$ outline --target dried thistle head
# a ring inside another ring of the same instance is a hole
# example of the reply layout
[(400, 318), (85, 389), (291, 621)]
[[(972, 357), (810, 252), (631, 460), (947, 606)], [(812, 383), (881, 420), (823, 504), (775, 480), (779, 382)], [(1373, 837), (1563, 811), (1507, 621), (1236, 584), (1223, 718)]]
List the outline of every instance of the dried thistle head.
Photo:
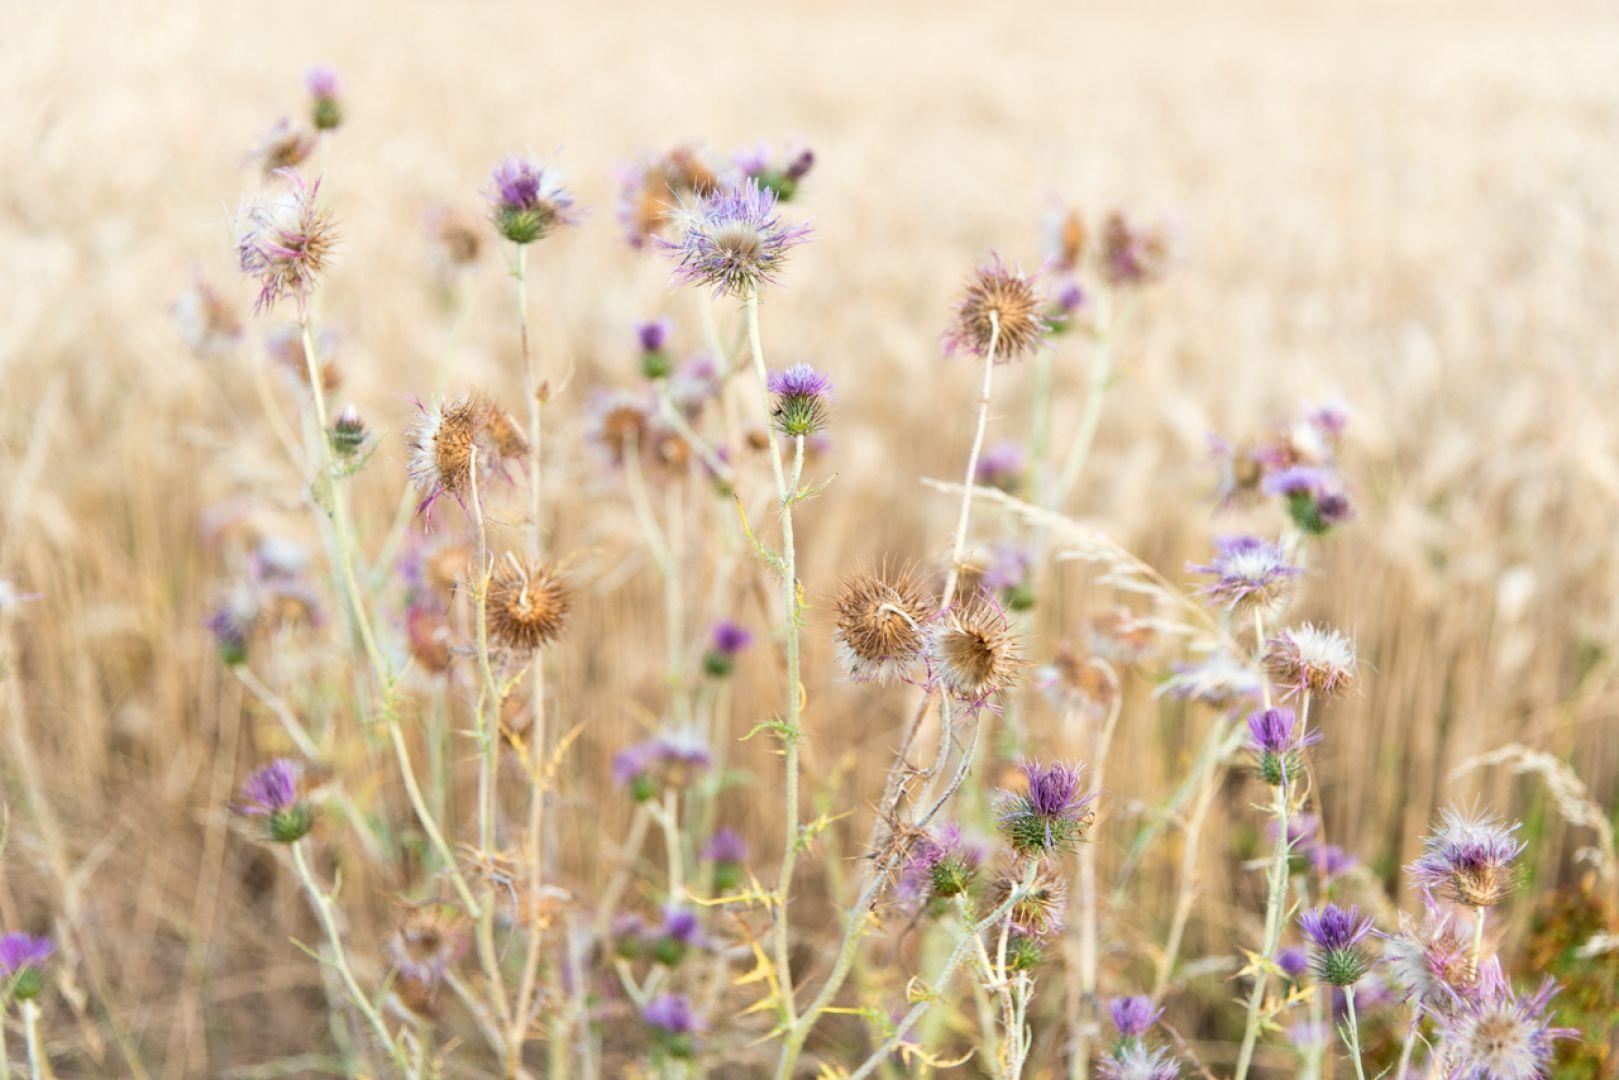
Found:
[(1003, 609), (989, 597), (981, 595), (950, 607), (933, 636), (932, 652), (937, 680), (957, 697), (969, 702), (980, 702), (1015, 683), (1024, 668), (1019, 641)]
[(979, 268), (969, 281), (943, 337), (946, 353), (967, 352), (980, 357), (988, 355), (993, 341), (995, 362), (1005, 363), (1033, 352), (1043, 344), (1049, 328), (1043, 313), (1045, 305), (1032, 277), (994, 257), (989, 264)]
[(1519, 882), (1515, 861), (1527, 846), (1517, 837), (1520, 825), (1483, 812), (1468, 813), (1452, 806), (1443, 810), (1438, 827), (1424, 839), (1424, 853), (1406, 868), (1415, 883), (1429, 892), (1441, 894), (1456, 902), (1476, 909), (1490, 908), (1509, 896)]
[(285, 169), (293, 169), (304, 163), (315, 150), (317, 143), (315, 134), (301, 126), (294, 125), (283, 116), (265, 134), (250, 155), (250, 160), (258, 165), (265, 177), (271, 177)]
[(1268, 670), (1289, 695), (1308, 694), (1319, 699), (1326, 699), (1351, 690), (1356, 680), (1356, 656), (1353, 641), (1340, 632), (1328, 627), (1306, 624), (1282, 629), (1269, 640), (1265, 663)]
[(534, 650), (553, 641), (563, 630), (571, 605), (571, 595), (563, 578), (552, 565), (537, 563), (509, 552), (497, 565), (489, 583), (486, 604), (486, 623), (491, 638), (500, 645), (517, 650)]
[(239, 214), (237, 248), (240, 271), (257, 280), (261, 289), (254, 310), (267, 310), (284, 296), (292, 296), (301, 308), (331, 260), (339, 239), (334, 219), (317, 203), (321, 180), (308, 185), (295, 170), (282, 170), (289, 183), (288, 190), (247, 205)]
[[(1028, 889), (1009, 911), (1013, 928), (1026, 936), (1042, 938), (1062, 931), (1067, 905), (1067, 883), (1065, 877), (1050, 862), (1041, 862)], [(1027, 874), (1028, 864), (1023, 858), (1014, 857), (1004, 861), (992, 880), (987, 901), (991, 908), (998, 908), (1020, 888)]]
[(478, 398), (478, 405), (483, 411), (484, 428), (496, 460), (515, 460), (525, 458), (529, 452), (529, 443), (521, 428), (510, 413), (487, 397)]
[(889, 683), (907, 678), (923, 660), (929, 645), (929, 624), (935, 615), (931, 603), (910, 573), (903, 571), (856, 574), (843, 582), (832, 605), (836, 615), (834, 640), (839, 661), (851, 679)]
[(1104, 719), (1119, 697), (1119, 680), (1110, 665), (1098, 658), (1085, 656), (1069, 640), (1060, 643), (1050, 662), (1037, 672), (1038, 685), (1054, 708), (1065, 714), (1075, 714), (1097, 720)]
[(464, 505), (472, 483), (471, 471), (475, 458), (479, 479), (497, 472), (504, 476), (507, 462), (525, 457), (529, 444), (511, 415), (484, 396), (471, 396), (445, 404), (419, 405), (420, 413), (406, 433), (411, 455), (406, 469), (422, 496), (418, 512), (429, 512), (438, 498), (447, 492)]
[(1065, 273), (1070, 273), (1078, 268), (1085, 252), (1088, 233), (1083, 217), (1078, 208), (1070, 206), (1057, 206), (1047, 217), (1045, 224), (1045, 237), (1048, 263), (1054, 268)]

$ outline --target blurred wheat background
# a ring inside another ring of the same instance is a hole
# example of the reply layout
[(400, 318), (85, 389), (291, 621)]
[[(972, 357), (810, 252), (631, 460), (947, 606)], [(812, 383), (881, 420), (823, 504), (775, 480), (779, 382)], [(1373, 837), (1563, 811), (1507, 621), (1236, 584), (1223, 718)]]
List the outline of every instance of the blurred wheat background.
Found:
[[(477, 215), (488, 166), (511, 149), (556, 150), (590, 218), (531, 257), (534, 339), (549, 372), (574, 368), (546, 441), (559, 548), (582, 552), (584, 593), (551, 675), (562, 727), (584, 724), (565, 765), (558, 830), (567, 887), (584, 904), (631, 810), (607, 780), (610, 755), (648, 729), (665, 694), (658, 582), (623, 499), (578, 448), (590, 388), (634, 382), (633, 320), (669, 313), (695, 346), (692, 298), (668, 290), (664, 261), (628, 250), (612, 221), (613, 163), (688, 139), (720, 146), (802, 138), (819, 157), (797, 207), (818, 229), (766, 306), (772, 361), (816, 363), (838, 383), (829, 488), (802, 516), (800, 573), (809, 592), (807, 806), (850, 815), (824, 839), (832, 868), (858, 852), (910, 699), (836, 680), (823, 610), (838, 575), (888, 559), (940, 565), (956, 507), (918, 478), (958, 476), (970, 436), (976, 366), (938, 357), (938, 334), (963, 275), (989, 248), (1035, 266), (1049, 200), (1176, 214), (1185, 261), (1142, 305), (1083, 485), (1068, 506), (1178, 582), (1216, 534), (1207, 435), (1253, 433), (1303, 403), (1338, 398), (1354, 413), (1344, 456), (1358, 515), (1316, 559), (1297, 614), (1352, 631), (1364, 664), (1361, 693), (1332, 709), (1318, 769), (1335, 839), (1391, 884), (1439, 805), (1483, 799), (1528, 821), (1535, 888), (1580, 888), (1592, 831), (1567, 825), (1539, 779), (1488, 765), (1453, 779), (1462, 761), (1516, 741), (1570, 763), (1610, 817), (1619, 803), (1619, 423), (1619, 19), (1610, 5), (1146, 5), (1111, 12), (1067, 4), (247, 4), (7, 4), (0, 16), (0, 576), (40, 598), (9, 613), (0, 702), (9, 837), (0, 876), (3, 924), (55, 934), (66, 958), (48, 1024), (62, 1075), (121, 1075), (120, 1030), (157, 1076), (295, 1075), (326, 1040), (320, 971), (287, 939), (316, 933), (294, 886), (230, 825), (227, 801), (245, 771), (282, 748), (278, 729), (222, 669), (203, 623), (227, 573), (207, 525), (224, 512), (319, 551), (241, 362), (209, 364), (187, 351), (169, 309), (196, 267), (250, 301), (231, 264), (229, 212), (258, 181), (243, 155), (276, 116), (297, 110), (304, 66), (328, 62), (344, 76), (350, 108), (323, 189), (345, 238), (320, 306), (339, 339), (342, 391), (385, 437), (354, 492), (364, 549), (375, 552), (400, 496), (411, 402), (443, 384), (519, 400), (512, 291), (497, 251), (481, 260), (469, 326), (450, 353), (421, 221), (439, 205)], [(1229, 856), (1254, 852), (1254, 788), (1234, 777), (1213, 805), (1186, 956), (1228, 955), (1254, 933), (1262, 884)], [(1132, 676), (1108, 787), (1116, 837), (1183, 774), (1209, 718), (1152, 701), (1151, 682)], [(778, 760), (758, 738), (728, 751), (756, 776), (721, 803), (762, 859), (780, 848)], [(1173, 839), (1154, 853), (1108, 944), (1113, 971), (1167, 918), (1180, 856)], [(360, 951), (386, 933), (401, 883), (358, 862), (344, 869), (344, 901)], [(1038, 610), (1046, 648), (1110, 599), (1068, 563)], [(1057, 431), (1071, 431), (1084, 401), (1083, 350), (1067, 338), (1057, 343)], [(1194, 1038), (1230, 1039), (1204, 1012), (1234, 996), (1220, 972), (1171, 1009)], [(740, 718), (772, 709), (780, 673), (760, 649), (737, 676)], [(1027, 369), (1006, 369), (989, 439), (1026, 434)], [(766, 579), (751, 569), (734, 596), (693, 598), (703, 616), (735, 613), (761, 630)], [(832, 885), (818, 860), (799, 880), (796, 918), (833, 930)], [(402, 793), (380, 773), (366, 805), (406, 822)], [(1529, 904), (1516, 908), (1506, 953), (1529, 932)], [(296, 705), (314, 717), (333, 687), (313, 687)], [(1102, 849), (1104, 884), (1123, 847)], [(1006, 527), (981, 509), (978, 535)]]

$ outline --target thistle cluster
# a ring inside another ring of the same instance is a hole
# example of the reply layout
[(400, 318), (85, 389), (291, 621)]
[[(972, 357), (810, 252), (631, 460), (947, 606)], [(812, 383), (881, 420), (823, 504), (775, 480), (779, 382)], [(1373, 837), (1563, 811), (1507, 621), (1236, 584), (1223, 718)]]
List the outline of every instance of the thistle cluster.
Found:
[(288, 844), (301, 840), (314, 826), (314, 809), (301, 797), (302, 766), (288, 759), (278, 759), (251, 774), (241, 787), (238, 803), (233, 807), (238, 814), (263, 818), (266, 834), (272, 842)]
[(1221, 507), (1253, 502), (1264, 497), (1276, 498), (1298, 528), (1309, 535), (1322, 536), (1352, 516), (1352, 506), (1338, 467), (1338, 453), (1348, 416), (1342, 409), (1331, 405), (1314, 408), (1277, 426), (1267, 437), (1246, 441), (1235, 446), (1218, 437), (1211, 437), (1212, 451), (1220, 476), (1217, 494)]
[(766, 146), (739, 149), (726, 162), (699, 145), (680, 145), (656, 157), (647, 157), (620, 168), (616, 216), (630, 245), (640, 250), (678, 230), (682, 208), (723, 190), (755, 185), (781, 203), (791, 202), (816, 161), (813, 151), (803, 147), (788, 148), (779, 158)]
[(1082, 791), (1080, 782), (1083, 766), (1060, 763), (1045, 764), (1031, 760), (1019, 765), (1027, 785), (1021, 790), (1001, 792), (998, 813), (999, 825), (1014, 850), (1020, 854), (1049, 856), (1072, 849), (1083, 839), (1095, 817), (1092, 806), (1097, 794)]

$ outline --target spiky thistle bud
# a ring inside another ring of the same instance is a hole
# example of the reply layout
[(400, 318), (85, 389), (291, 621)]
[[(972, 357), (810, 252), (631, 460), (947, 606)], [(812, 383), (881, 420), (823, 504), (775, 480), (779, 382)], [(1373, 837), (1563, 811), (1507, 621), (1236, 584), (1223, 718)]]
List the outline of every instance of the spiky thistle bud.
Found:
[(635, 327), (640, 350), (640, 364), (643, 375), (649, 379), (656, 380), (668, 377), (673, 370), (674, 362), (666, 347), (669, 333), (673, 324), (667, 317), (641, 323)]
[(1016, 933), (1009, 936), (1006, 959), (1007, 970), (1015, 972), (1026, 972), (1034, 970), (1045, 959), (1045, 949), (1038, 938), (1028, 935)]
[(1298, 917), (1298, 926), (1311, 945), (1311, 969), (1320, 980), (1338, 987), (1352, 986), (1367, 974), (1375, 962), (1363, 942), (1373, 928), (1372, 918), (1362, 915), (1355, 906), (1342, 907), (1328, 902), (1317, 909), (1305, 912)]
[(806, 364), (797, 364), (781, 372), (771, 372), (767, 378), (767, 389), (773, 398), (772, 419), (777, 430), (786, 436), (798, 438), (813, 436), (825, 428), (829, 418), (827, 404), (832, 384), (825, 374)]
[(28, 1001), (38, 996), (44, 985), (44, 965), (55, 950), (50, 939), (22, 933), (9, 933), (0, 939), (0, 986), (5, 990), (0, 996), (0, 1001), (10, 998), (20, 1001)]
[(706, 673), (715, 678), (726, 678), (734, 671), (737, 657), (752, 641), (752, 634), (744, 627), (728, 619), (717, 624), (713, 629), (710, 648), (704, 654), (703, 662)]
[(491, 217), (498, 233), (504, 238), (519, 246), (533, 243), (548, 236), (558, 227), (575, 224), (579, 219), (571, 194), (564, 186), (559, 172), (527, 156), (510, 156), (499, 163), (491, 173), (491, 189), (488, 195), (491, 205)]
[(696, 1051), (698, 1035), (703, 1027), (693, 1012), (690, 999), (684, 995), (664, 994), (654, 999), (643, 1008), (642, 1017), (652, 1030), (659, 1053), (681, 1060), (690, 1058)]
[(251, 774), (240, 789), (240, 800), (234, 808), (238, 814), (264, 817), (268, 838), (277, 843), (293, 843), (307, 835), (314, 826), (313, 809), (299, 795), (302, 767), (288, 759), (278, 759)]
[(310, 68), (306, 73), (305, 84), (311, 98), (311, 124), (317, 131), (331, 131), (340, 126), (345, 118), (345, 112), (341, 97), (341, 86), (337, 75), (330, 67), (319, 66)]
[(1296, 718), (1294, 711), (1288, 708), (1272, 708), (1251, 713), (1247, 719), (1250, 735), (1250, 746), (1256, 756), (1257, 770), (1264, 782), (1274, 787), (1292, 783), (1299, 777), (1303, 766), (1303, 750), (1319, 740), (1319, 732), (1299, 732), (1295, 730)]
[(1026, 780), (1026, 789), (1021, 791), (1002, 790), (1000, 798), (999, 824), (1016, 852), (1050, 854), (1071, 849), (1082, 839), (1096, 816), (1091, 806), (1097, 795), (1080, 791), (1080, 781), (1083, 765), (1046, 764), (1031, 760), (1022, 763), (1019, 768)]
[(744, 867), (748, 854), (747, 844), (742, 836), (730, 828), (722, 826), (710, 838), (703, 851), (703, 858), (712, 863), (714, 888), (721, 894), (727, 893), (741, 885), (744, 879)]
[(335, 454), (342, 458), (352, 457), (366, 444), (368, 432), (356, 407), (348, 405), (339, 414), (328, 433), (330, 444)]

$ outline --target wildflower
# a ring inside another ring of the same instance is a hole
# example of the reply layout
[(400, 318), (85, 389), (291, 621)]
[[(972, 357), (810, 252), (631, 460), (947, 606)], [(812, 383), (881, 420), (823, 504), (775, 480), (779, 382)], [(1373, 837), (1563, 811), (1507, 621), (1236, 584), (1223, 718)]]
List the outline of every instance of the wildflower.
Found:
[(917, 838), (911, 846), (902, 870), (898, 887), (901, 895), (912, 899), (950, 898), (968, 892), (978, 872), (981, 853), (963, 842), (959, 827), (951, 824), (935, 832), (928, 832)]
[(748, 851), (746, 841), (731, 828), (722, 826), (713, 833), (703, 850), (703, 858), (713, 863), (714, 888), (721, 894), (726, 893), (739, 886), (743, 879), (743, 864), (747, 861)]
[(737, 656), (752, 643), (752, 634), (744, 627), (728, 619), (717, 624), (713, 629), (710, 648), (704, 654), (703, 662), (705, 671), (712, 677), (721, 678), (728, 676), (734, 671)]
[(1099, 1063), (1099, 1076), (1104, 1080), (1177, 1080), (1180, 1074), (1180, 1068), (1168, 1051), (1162, 1048), (1151, 1048), (1139, 1041), (1123, 1043)]
[(1110, 666), (1100, 659), (1084, 657), (1070, 642), (1064, 641), (1058, 647), (1050, 663), (1036, 671), (1036, 684), (1054, 708), (1065, 714), (1078, 714), (1094, 720), (1104, 719), (1118, 698), (1119, 690), (1118, 681)]
[(13, 931), (0, 938), (0, 982), (4, 988), (6, 997), (20, 1001), (36, 998), (43, 988), (43, 966), (55, 949), (50, 939)]
[(329, 263), (339, 237), (333, 219), (316, 204), (321, 180), (307, 185), (300, 174), (290, 169), (284, 171), (291, 184), (287, 190), (247, 205), (239, 214), (237, 248), (240, 270), (259, 282), (260, 290), (254, 311), (268, 310), (285, 295), (295, 297), (301, 312), (311, 291)]
[(1492, 907), (1512, 892), (1518, 880), (1514, 862), (1525, 849), (1525, 844), (1517, 838), (1519, 823), (1509, 824), (1493, 815), (1479, 813), (1467, 814), (1451, 806), (1443, 811), (1438, 828), (1424, 840), (1424, 853), (1405, 868), (1416, 883), (1429, 893), (1437, 892), (1461, 904), (1477, 909)]
[(614, 757), (612, 767), (615, 783), (628, 790), (636, 801), (644, 802), (656, 797), (665, 785), (678, 786), (686, 783), (712, 764), (712, 757), (707, 748), (695, 735), (675, 730), (619, 751)]
[(689, 1058), (696, 1051), (696, 1036), (701, 1029), (699, 1021), (693, 1014), (689, 998), (679, 994), (663, 994), (649, 1002), (642, 1011), (642, 1017), (653, 1030), (660, 1051), (671, 1057), (682, 1059)]
[(975, 483), (981, 486), (991, 487), (1010, 493), (1016, 491), (1021, 484), (1027, 465), (1026, 457), (1022, 446), (1015, 442), (1003, 442), (991, 446), (984, 450), (980, 457), (975, 470)]
[(1151, 998), (1139, 996), (1111, 998), (1109, 1005), (1111, 1019), (1120, 1036), (1126, 1039), (1139, 1039), (1149, 1031), (1163, 1014), (1163, 1008), (1154, 1008)]
[(717, 190), (681, 207), (678, 217), (681, 228), (677, 241), (657, 240), (677, 261), (673, 277), (678, 283), (710, 286), (715, 294), (746, 299), (763, 284), (774, 283), (791, 249), (811, 239), (812, 229), (807, 225), (784, 225), (777, 214), (777, 196), (751, 178), (739, 186)]
[(825, 427), (828, 421), (828, 400), (832, 384), (825, 374), (806, 364), (796, 364), (782, 372), (771, 372), (767, 378), (767, 390), (774, 398), (772, 416), (776, 429), (788, 437), (801, 438), (815, 435)]
[(1058, 763), (1044, 765), (1036, 761), (1027, 761), (1018, 766), (1027, 780), (1027, 790), (1020, 792), (1002, 791), (999, 812), (999, 824), (1018, 853), (1040, 852), (1049, 853), (1072, 849), (1093, 822), (1095, 793), (1081, 793), (1079, 783), (1083, 766)]
[(302, 774), (301, 766), (287, 759), (278, 759), (251, 774), (241, 788), (239, 804), (235, 808), (237, 813), (249, 816), (264, 816), (270, 839), (280, 843), (292, 843), (307, 835), (313, 827), (313, 811), (307, 803), (301, 800), (298, 789)]
[(938, 681), (957, 697), (970, 703), (980, 703), (1015, 682), (1024, 666), (1018, 640), (1004, 611), (991, 599), (981, 596), (952, 606), (934, 635), (932, 653)]
[[(1027, 889), (1011, 907), (1008, 918), (1014, 930), (1026, 936), (1044, 938), (1062, 932), (1067, 906), (1067, 881), (1052, 866), (1042, 863)], [(997, 909), (1022, 887), (1026, 874), (1026, 864), (1018, 857), (1004, 862), (991, 882), (987, 903)]]
[(1374, 962), (1363, 942), (1372, 930), (1372, 918), (1363, 916), (1354, 905), (1344, 908), (1328, 902), (1317, 909), (1305, 912), (1298, 917), (1298, 925), (1312, 945), (1311, 970), (1321, 980), (1335, 986), (1351, 986), (1367, 974)]
[(733, 155), (733, 163), (744, 179), (753, 179), (762, 187), (774, 193), (780, 202), (791, 201), (800, 183), (813, 167), (816, 158), (812, 150), (802, 147), (789, 150), (783, 165), (772, 164), (768, 147), (760, 146), (739, 151)]
[(667, 377), (673, 369), (673, 362), (665, 348), (672, 323), (667, 317), (637, 324), (636, 331), (641, 353), (641, 367), (643, 375), (650, 379), (659, 379)]
[(1245, 663), (1224, 652), (1214, 652), (1197, 662), (1176, 664), (1171, 675), (1158, 686), (1158, 694), (1166, 693), (1179, 700), (1195, 700), (1217, 709), (1226, 709), (1256, 701), (1262, 697), (1263, 685), (1260, 675)]
[(1033, 552), (1027, 547), (1003, 541), (993, 547), (990, 561), (979, 578), (981, 587), (999, 594), (1011, 611), (1027, 611), (1034, 606), (1035, 598), (1027, 580), (1033, 561)]
[(988, 355), (993, 341), (996, 362), (1005, 363), (1033, 352), (1042, 345), (1049, 328), (1042, 313), (1042, 303), (1032, 278), (1018, 269), (1009, 267), (996, 255), (989, 263), (978, 268), (967, 284), (952, 319), (942, 336), (946, 354), (965, 352), (981, 357)]
[(1309, 969), (1309, 955), (1305, 950), (1295, 946), (1290, 946), (1281, 949), (1277, 954), (1277, 965), (1288, 979), (1298, 981)]
[(471, 471), (475, 458), (480, 478), (504, 470), (506, 461), (523, 458), (528, 446), (510, 415), (486, 399), (465, 396), (447, 405), (435, 402), (432, 406), (418, 404), (419, 414), (406, 431), (410, 455), (406, 471), (422, 496), (417, 512), (429, 515), (438, 498), (447, 492), (463, 505), (472, 485)]
[(285, 118), (280, 118), (268, 131), (249, 155), (249, 161), (257, 163), (266, 179), (286, 170), (292, 170), (304, 163), (315, 150), (316, 140), (313, 133), (301, 127), (295, 127)]
[(341, 92), (340, 83), (335, 71), (327, 67), (317, 66), (309, 69), (305, 76), (305, 85), (311, 97), (311, 124), (318, 131), (331, 131), (340, 126), (345, 117), (345, 110), (340, 96)]
[(521, 247), (547, 237), (556, 227), (577, 224), (578, 216), (571, 195), (563, 185), (559, 172), (528, 157), (510, 156), (501, 161), (491, 173), (491, 189), (487, 196), (491, 203), (491, 215), (497, 231), (503, 237)]
[(498, 644), (515, 650), (534, 650), (555, 640), (563, 629), (571, 606), (571, 595), (563, 579), (552, 565), (537, 563), (509, 552), (496, 568), (489, 582), (486, 603), (486, 619), (490, 637)]
[(1101, 272), (1104, 279), (1115, 288), (1141, 286), (1156, 282), (1166, 275), (1176, 259), (1176, 240), (1173, 223), (1165, 222), (1150, 226), (1142, 226), (1127, 219), (1122, 213), (1114, 212), (1105, 220), (1101, 241)]
[(1261, 487), (1266, 494), (1279, 495), (1284, 499), (1289, 515), (1302, 530), (1313, 535), (1322, 535), (1351, 516), (1351, 505), (1336, 476), (1330, 469), (1309, 465), (1292, 465), (1271, 473), (1264, 478)]
[(1519, 998), (1502, 972), (1499, 958), (1491, 956), (1480, 967), (1475, 992), (1455, 1000), (1453, 1008), (1438, 1012), (1439, 1059), (1449, 1066), (1450, 1080), (1531, 1080), (1544, 1076), (1553, 1056), (1553, 1043), (1558, 1039), (1578, 1037), (1578, 1030), (1551, 1026), (1545, 1011), (1558, 985), (1548, 976), (1531, 996)]
[(199, 273), (194, 275), (192, 285), (176, 299), (171, 309), (186, 343), (199, 357), (212, 359), (228, 355), (241, 340), (243, 329), (240, 315), (233, 305), (228, 301)]
[(246, 608), (238, 595), (236, 604), (228, 601), (216, 608), (206, 621), (206, 626), (213, 635), (220, 661), (230, 668), (246, 662), (249, 649), (248, 639), (256, 609)]
[(365, 444), (369, 435), (357, 409), (352, 405), (348, 405), (339, 414), (328, 433), (328, 438), (335, 454), (342, 458), (353, 457)]
[(911, 575), (902, 572), (890, 575), (859, 574), (843, 582), (833, 603), (836, 619), (834, 639), (838, 660), (849, 676), (857, 680), (888, 683), (904, 679), (923, 661), (930, 644), (928, 625), (936, 614)]
[(1291, 587), (1300, 570), (1289, 561), (1281, 544), (1246, 536), (1218, 540), (1215, 559), (1207, 565), (1189, 564), (1188, 570), (1211, 576), (1216, 580), (1199, 590), (1237, 615), (1245, 615), (1273, 608)]
[(619, 173), (620, 187), (616, 215), (631, 246), (640, 250), (662, 234), (672, 213), (681, 201), (708, 195), (720, 187), (718, 168), (709, 162), (702, 148), (678, 147), (660, 158), (641, 162), (622, 168)]
[(1469, 992), (1474, 980), (1469, 943), (1455, 926), (1452, 916), (1442, 912), (1432, 898), (1424, 896), (1425, 912), (1420, 921), (1404, 911), (1400, 913), (1398, 928), (1394, 934), (1377, 934), (1385, 941), (1384, 956), (1394, 981), (1404, 992), (1404, 996), (1425, 1004), (1445, 1002)]
[(1086, 305), (1088, 298), (1084, 290), (1076, 280), (1070, 279), (1061, 280), (1051, 292), (1045, 315), (1051, 334), (1062, 334), (1068, 332), (1074, 326), (1077, 315)]
[(1295, 730), (1296, 718), (1294, 711), (1288, 708), (1272, 708), (1251, 713), (1247, 719), (1250, 735), (1250, 745), (1258, 760), (1257, 767), (1260, 775), (1266, 783), (1274, 787), (1291, 783), (1302, 770), (1302, 751), (1319, 740), (1319, 733)]
[(1356, 677), (1356, 660), (1353, 642), (1343, 634), (1330, 628), (1306, 624), (1298, 627), (1286, 628), (1270, 639), (1265, 660), (1266, 668), (1290, 694), (1308, 694), (1320, 698), (1329, 698), (1352, 688)]
[(1045, 949), (1039, 938), (1013, 931), (1008, 938), (1006, 957), (1006, 970), (1016, 972), (1026, 972), (1034, 970), (1045, 959)]
[(702, 939), (701, 929), (696, 914), (689, 910), (675, 907), (665, 909), (663, 923), (651, 946), (651, 955), (656, 962), (670, 967), (678, 965), (684, 958), (689, 949), (700, 946)]

